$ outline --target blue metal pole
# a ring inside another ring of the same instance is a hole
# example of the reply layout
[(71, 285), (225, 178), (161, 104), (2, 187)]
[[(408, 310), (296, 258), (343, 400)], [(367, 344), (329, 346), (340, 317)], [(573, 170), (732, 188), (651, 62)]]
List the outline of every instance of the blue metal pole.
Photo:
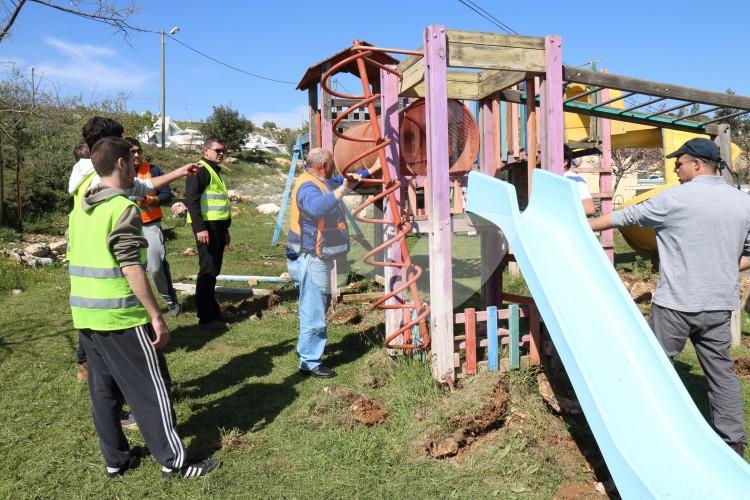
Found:
[(300, 159), (304, 162), (304, 154), (302, 150), (302, 136), (298, 136), (297, 140), (295, 144), (291, 163), (284, 191), (282, 195), (281, 206), (276, 221), (272, 241), (272, 245), (277, 245), (279, 241), (282, 227), (290, 193), (294, 179), (297, 163)]

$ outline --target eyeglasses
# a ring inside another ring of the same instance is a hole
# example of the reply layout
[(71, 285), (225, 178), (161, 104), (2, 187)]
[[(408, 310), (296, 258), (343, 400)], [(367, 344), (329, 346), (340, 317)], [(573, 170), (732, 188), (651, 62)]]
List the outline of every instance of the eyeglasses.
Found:
[(223, 148), (206, 148), (213, 151), (218, 155), (219, 154), (223, 154), (225, 153), (225, 149)]
[(136, 149), (135, 148), (130, 150), (131, 154), (138, 154), (142, 152), (142, 150), (140, 148)]

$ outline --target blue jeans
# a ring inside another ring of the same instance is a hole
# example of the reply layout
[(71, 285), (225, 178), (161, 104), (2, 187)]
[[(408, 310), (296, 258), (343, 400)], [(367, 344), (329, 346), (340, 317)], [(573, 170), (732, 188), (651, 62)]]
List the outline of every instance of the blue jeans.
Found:
[(313, 255), (303, 254), (295, 260), (287, 260), (289, 275), (297, 284), (299, 288), (299, 307), (300, 329), (297, 350), (300, 357), (299, 368), (303, 370), (311, 370), (320, 365), (327, 339), (326, 322), (326, 313), (332, 298), (330, 275), (333, 265), (333, 261), (323, 260)]

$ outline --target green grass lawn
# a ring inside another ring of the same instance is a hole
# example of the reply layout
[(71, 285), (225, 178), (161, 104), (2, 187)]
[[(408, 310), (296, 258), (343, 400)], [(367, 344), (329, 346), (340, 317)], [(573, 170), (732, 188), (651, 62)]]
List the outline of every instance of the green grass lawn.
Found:
[[(453, 415), (465, 408), (481, 409), (491, 388), (505, 375), (483, 374), (465, 382), (464, 389), (451, 393), (433, 383), (428, 367), (420, 361), (404, 358), (392, 362), (382, 354), (382, 315), (362, 306), (363, 321), (356, 325), (331, 325), (327, 360), (340, 374), (333, 380), (306, 379), (298, 374), (296, 353), (297, 309), (293, 289), (281, 289), (282, 305), (264, 312), (262, 319), (244, 319), (223, 335), (198, 331), (193, 310), (172, 321), (172, 343), (165, 349), (171, 372), (179, 432), (193, 458), (216, 455), (225, 465), (213, 475), (193, 481), (159, 480), (159, 465), (147, 458), (139, 468), (115, 480), (104, 479), (104, 467), (91, 420), (87, 387), (74, 381), (77, 335), (69, 321), (67, 276), (62, 266), (31, 272), (0, 262), (0, 388), (0, 498), (139, 498), (247, 498), (270, 497), (299, 498), (350, 497), (401, 498), (551, 498), (562, 484), (573, 483), (594, 486), (590, 468), (570, 434), (586, 434), (584, 420), (565, 420), (548, 412), (535, 387), (535, 370), (518, 371), (506, 376), (510, 397), (508, 424), (476, 440), (467, 452), (448, 460), (436, 460), (423, 454), (426, 437), (452, 431)], [(277, 275), (286, 270), (283, 249), (270, 246), (274, 220), (245, 207), (232, 226), (232, 247), (225, 257), (223, 273)], [(356, 392), (382, 403), (389, 413), (383, 423), (368, 427), (352, 420), (348, 401), (335, 396), (343, 390)], [(198, 257), (182, 257), (184, 248), (195, 247), (189, 227), (177, 226), (167, 248), (174, 277), (195, 274)], [(679, 359), (678, 368), (701, 406), (705, 409), (703, 378), (690, 348)], [(470, 261), (478, 259), (475, 239), (457, 240), (455, 253)], [(474, 287), (470, 271), (459, 277), (466, 288)], [(743, 380), (744, 401), (750, 402), (750, 386)], [(137, 432), (127, 433), (134, 445), (142, 442)], [(409, 240), (416, 250), (428, 240)], [(11, 287), (24, 290), (19, 294), (8, 293)], [(747, 357), (744, 346), (735, 353)]]

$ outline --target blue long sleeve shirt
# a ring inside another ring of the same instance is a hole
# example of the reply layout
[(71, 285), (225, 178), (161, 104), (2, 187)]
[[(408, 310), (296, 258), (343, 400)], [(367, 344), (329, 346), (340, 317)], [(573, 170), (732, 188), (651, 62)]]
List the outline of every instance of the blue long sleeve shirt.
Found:
[[(302, 238), (302, 248), (314, 248), (316, 239), (318, 221), (323, 218), (332, 220), (326, 222), (334, 223), (338, 213), (339, 203), (332, 192), (345, 181), (343, 176), (333, 176), (328, 179), (322, 179), (329, 189), (325, 194), (315, 184), (308, 182), (301, 186), (297, 192), (296, 201), (300, 211)], [(365, 179), (370, 173), (365, 169), (355, 172)], [(291, 259), (296, 259), (296, 254), (287, 248), (287, 254)]]

